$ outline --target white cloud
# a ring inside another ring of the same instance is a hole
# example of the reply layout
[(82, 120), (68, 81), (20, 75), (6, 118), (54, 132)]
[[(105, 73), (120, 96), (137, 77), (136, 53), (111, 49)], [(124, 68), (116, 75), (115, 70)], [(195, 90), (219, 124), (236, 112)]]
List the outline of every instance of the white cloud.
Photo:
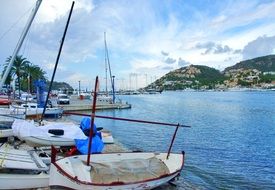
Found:
[(188, 65), (192, 64), (191, 63), (187, 61), (184, 60), (180, 57), (178, 61), (178, 65), (181, 67)]
[[(42, 1), (39, 11), (37, 15), (37, 19), (39, 23), (43, 23), (54, 22), (58, 19), (59, 19), (68, 14), (68, 12), (70, 9), (72, 1), (64, 0), (57, 0), (59, 1), (53, 0), (49, 0), (45, 1)], [(74, 12), (78, 10), (76, 9), (80, 9), (85, 11), (89, 13), (90, 12), (91, 12), (94, 7), (94, 6), (92, 3), (92, 1), (84, 0), (75, 0)]]
[(273, 53), (275, 48), (275, 36), (268, 37), (266, 36), (262, 36), (250, 42), (244, 47), (243, 52), (243, 58), (245, 59), (249, 59), (257, 57), (262, 56), (268, 55)]

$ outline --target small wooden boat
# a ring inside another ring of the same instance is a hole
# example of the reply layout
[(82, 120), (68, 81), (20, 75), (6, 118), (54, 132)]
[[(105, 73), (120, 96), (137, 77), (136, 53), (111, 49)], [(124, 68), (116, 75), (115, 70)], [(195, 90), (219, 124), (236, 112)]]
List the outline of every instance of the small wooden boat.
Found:
[(99, 190), (116, 189), (114, 190), (123, 189), (151, 189), (159, 186), (171, 180), (180, 174), (184, 164), (184, 152), (181, 154), (171, 154), (167, 160), (167, 153), (120, 153), (98, 154), (92, 154), (92, 160), (88, 166), (86, 164), (87, 155), (80, 155), (63, 158), (51, 163), (50, 172), (50, 179), (49, 183), (50, 187), (55, 187), (59, 188), (63, 187), (73, 189), (90, 189)]
[[(1, 146), (0, 151), (0, 189), (21, 189), (32, 188), (47, 187), (49, 183), (49, 168), (44, 162), (38, 155), (35, 151), (19, 150), (13, 149), (5, 144)], [(45, 161), (48, 162), (50, 161)]]
[[(84, 189), (105, 190), (110, 189), (119, 190), (123, 189), (128, 190), (151, 189), (159, 186), (173, 179), (180, 174), (184, 164), (184, 152), (180, 154), (171, 153), (171, 149), (178, 129), (182, 125), (176, 124), (178, 125), (173, 124), (156, 122), (144, 121), (133, 119), (105, 117), (104, 118), (146, 123), (176, 126), (174, 134), (167, 153), (151, 153), (141, 152), (98, 154), (90, 154), (93, 145), (92, 140), (93, 128), (90, 129), (88, 152), (87, 157), (86, 155), (70, 156), (56, 160), (55, 156), (57, 151), (52, 145), (50, 173), (50, 179), (49, 183), (50, 187), (57, 188)], [(94, 126), (94, 117), (100, 117), (95, 115), (96, 100), (98, 81), (98, 77), (96, 77), (95, 87), (93, 99), (93, 107), (91, 117), (91, 125)], [(93, 159), (90, 161), (90, 156)]]

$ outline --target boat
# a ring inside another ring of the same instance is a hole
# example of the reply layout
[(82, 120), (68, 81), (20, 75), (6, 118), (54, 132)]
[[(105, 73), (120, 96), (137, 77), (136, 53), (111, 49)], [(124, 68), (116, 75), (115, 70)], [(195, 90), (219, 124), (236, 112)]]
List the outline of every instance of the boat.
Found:
[(34, 150), (17, 150), (13, 148), (6, 144), (5, 144), (0, 147), (0, 189), (23, 189), (36, 188), (47, 187), (49, 184), (49, 167), (45, 164), (49, 162), (49, 157), (43, 160)]
[(7, 96), (1, 95), (0, 98), (0, 105), (10, 105), (11, 103), (11, 101), (9, 97)]
[(8, 137), (13, 136), (13, 133), (11, 129), (12, 121), (0, 121), (0, 142), (4, 142), (6, 141)]
[(151, 189), (159, 186), (173, 179), (179, 175), (184, 165), (184, 153), (180, 154), (171, 154), (167, 160), (167, 153), (107, 153), (105, 154), (93, 154), (91, 163), (87, 166), (86, 161), (87, 156), (83, 155), (73, 156), (60, 159), (51, 163), (50, 170), (50, 176), (49, 185), (50, 187), (59, 188), (63, 187), (73, 189), (87, 189), (102, 190), (111, 189), (115, 190), (122, 189)]
[[(34, 119), (41, 118), (41, 116), (43, 112), (43, 108), (39, 108), (37, 103), (33, 103), (29, 102), (28, 103), (24, 103), (19, 105), (10, 105), (9, 110), (10, 114), (17, 115), (26, 115), (24, 116), (28, 119)], [(63, 113), (63, 109), (59, 107), (47, 107), (45, 111), (45, 117), (59, 118), (61, 117)], [(2, 109), (4, 109), (3, 107)]]
[[(18, 137), (20, 140), (25, 141), (28, 145), (33, 147), (50, 146), (52, 145), (57, 146), (75, 146), (75, 139), (84, 140), (88, 138), (83, 132), (79, 126), (79, 125), (72, 122), (44, 122), (44, 126), (39, 126), (38, 124), (31, 121), (19, 120), (18, 119), (13, 122), (11, 131), (13, 135)], [(101, 133), (103, 143), (108, 144), (114, 143), (114, 141), (110, 131), (104, 130)]]
[[(159, 124), (177, 126), (175, 131), (167, 153), (145, 152), (139, 152), (91, 154), (91, 150), (93, 146), (92, 137), (94, 133), (94, 129), (90, 128), (88, 151), (87, 155), (82, 155), (70, 156), (56, 160), (56, 155), (57, 149), (52, 145), (49, 187), (54, 188), (86, 189), (104, 190), (111, 189), (152, 189), (172, 180), (180, 174), (184, 164), (184, 152), (180, 153), (171, 153), (171, 149), (178, 129), (180, 125), (153, 122), (130, 119), (109, 117), (108, 116), (102, 117), (101, 118), (115, 119), (120, 120), (155, 124)], [(94, 119), (99, 116), (95, 115), (97, 89), (98, 83), (98, 77), (96, 77), (95, 89), (93, 99), (93, 106), (91, 118), (91, 126), (94, 126)], [(92, 156), (91, 162), (89, 161)]]
[[(34, 136), (29, 136), (22, 138), (21, 136), (21, 139), (25, 141), (28, 145), (33, 147), (50, 146), (74, 146), (75, 144), (75, 140), (71, 137), (72, 138), (67, 138), (60, 136), (53, 135), (51, 136), (42, 136), (32, 135)], [(102, 140), (104, 144), (113, 144), (114, 142), (114, 140), (110, 132), (108, 131), (105, 131), (101, 132), (102, 136)]]

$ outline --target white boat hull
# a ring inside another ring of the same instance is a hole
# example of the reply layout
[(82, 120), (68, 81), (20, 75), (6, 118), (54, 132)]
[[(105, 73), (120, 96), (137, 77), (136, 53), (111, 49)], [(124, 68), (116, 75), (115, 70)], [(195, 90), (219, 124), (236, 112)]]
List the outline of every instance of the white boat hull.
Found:
[[(50, 145), (57, 146), (74, 146), (75, 144), (75, 143), (74, 139), (70, 138), (65, 138), (61, 136), (53, 136), (51, 137), (47, 136), (41, 137), (33, 136), (30, 136), (22, 138), (28, 145), (33, 147), (46, 146), (52, 146)], [(110, 132), (108, 132), (108, 133), (102, 132), (102, 140), (104, 144), (110, 144), (114, 143), (114, 140)]]
[(74, 140), (72, 139), (65, 138), (59, 137), (40, 137), (31, 136), (27, 137), (24, 137), (23, 140), (30, 146), (34, 147), (47, 146), (52, 146), (50, 145), (57, 146), (74, 146), (75, 144)]
[(4, 138), (8, 137), (13, 136), (13, 132), (12, 129), (1, 129), (0, 132), (0, 138)]
[(109, 189), (116, 190), (123, 189), (127, 190), (140, 189), (151, 189), (159, 186), (168, 182), (177, 176), (180, 172), (183, 166), (184, 158), (183, 154), (171, 154), (168, 160), (166, 160), (167, 153), (153, 154), (155, 153), (119, 153), (115, 154), (99, 154), (91, 155), (91, 162), (103, 164), (111, 160), (112, 161), (119, 162), (124, 159), (147, 158), (155, 156), (163, 162), (169, 169), (170, 173), (166, 175), (158, 176), (148, 179), (144, 179), (140, 181), (134, 181), (125, 183), (123, 180), (119, 179), (108, 184), (91, 182), (91, 178), (90, 173), (89, 166), (83, 165), (83, 163), (86, 157), (82, 155), (73, 157), (73, 159), (78, 159), (82, 161), (78, 163), (78, 167), (69, 162), (67, 158), (59, 160), (51, 164), (50, 173), (50, 179), (49, 183), (50, 187), (56, 187), (54, 188), (63, 187), (73, 189), (82, 189), (105, 190)]
[(35, 188), (48, 187), (49, 185), (49, 174), (42, 172), (39, 174), (14, 174), (0, 173), (0, 189), (24, 189)]

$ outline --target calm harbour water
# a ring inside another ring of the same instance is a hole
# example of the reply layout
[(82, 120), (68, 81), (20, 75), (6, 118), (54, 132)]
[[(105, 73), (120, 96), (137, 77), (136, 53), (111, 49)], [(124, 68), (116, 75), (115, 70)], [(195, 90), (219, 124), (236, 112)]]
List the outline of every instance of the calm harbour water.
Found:
[[(173, 152), (179, 152), (183, 150), (186, 152), (185, 165), (178, 183), (178, 189), (275, 189), (275, 92), (164, 92), (161, 94), (152, 95), (124, 96), (117, 97), (132, 104), (132, 108), (127, 110), (117, 110), (101, 111), (97, 114), (119, 117), (174, 123), (179, 123), (192, 126), (192, 128), (183, 128), (179, 129), (172, 151)], [(96, 123), (98, 127), (103, 127), (112, 131), (113, 136), (124, 145), (132, 150), (156, 151), (160, 152), (167, 151), (171, 139), (175, 128), (173, 127), (149, 125), (110, 120), (96, 119)]]

